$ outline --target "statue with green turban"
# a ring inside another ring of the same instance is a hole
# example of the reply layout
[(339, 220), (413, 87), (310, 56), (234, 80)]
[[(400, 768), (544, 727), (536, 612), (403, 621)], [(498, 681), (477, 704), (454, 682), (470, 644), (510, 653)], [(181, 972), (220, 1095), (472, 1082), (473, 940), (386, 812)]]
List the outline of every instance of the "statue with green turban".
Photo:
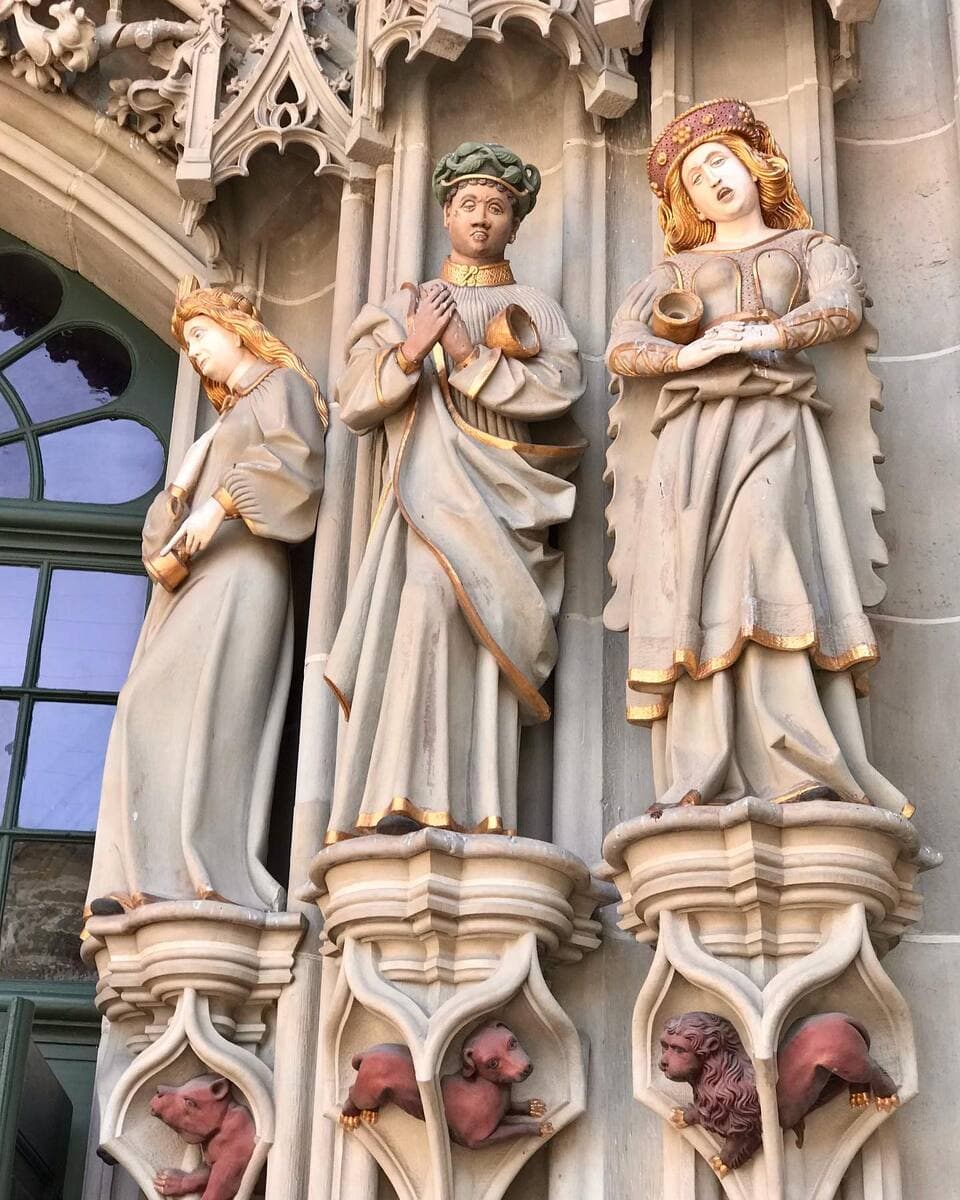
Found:
[(549, 529), (571, 517), (576, 491), (570, 479), (584, 442), (565, 414), (584, 388), (576, 342), (556, 301), (538, 290), (517, 283), (503, 253), (536, 203), (541, 173), (498, 143), (466, 142), (439, 161), (432, 180), (451, 245), (438, 277), (420, 285), (406, 284), (382, 304), (367, 304), (352, 326), (338, 397), (342, 419), (358, 435), (382, 429), (386, 446), (385, 480), (374, 524), (327, 666), (327, 677), (348, 719), (339, 752), (328, 843), (369, 832), (401, 833), (425, 825), (468, 832), (514, 832), (517, 827), (517, 779), (520, 726), (548, 719), (551, 710), (540, 692), (557, 659), (556, 621), (563, 592), (563, 556), (549, 543)]

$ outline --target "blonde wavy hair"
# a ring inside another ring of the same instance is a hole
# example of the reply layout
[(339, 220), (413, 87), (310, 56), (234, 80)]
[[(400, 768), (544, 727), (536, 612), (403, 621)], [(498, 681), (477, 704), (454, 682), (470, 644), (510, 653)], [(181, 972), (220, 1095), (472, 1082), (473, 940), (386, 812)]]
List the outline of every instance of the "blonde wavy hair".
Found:
[[(309, 384), (323, 429), (328, 427), (328, 409), (318, 383), (299, 356), (283, 342), (268, 331), (262, 323), (257, 308), (244, 297), (227, 289), (216, 287), (200, 288), (195, 277), (187, 276), (179, 282), (171, 325), (172, 333), (180, 346), (187, 351), (184, 329), (189, 320), (199, 317), (207, 318), (239, 337), (242, 345), (263, 362), (288, 368), (298, 373)], [(206, 393), (218, 413), (222, 411), (229, 395), (226, 385), (201, 376)]]
[[(719, 133), (708, 140), (725, 145), (756, 179), (764, 220), (771, 228), (787, 230), (812, 228), (813, 221), (794, 184), (788, 163), (769, 131), (758, 123), (760, 144), (757, 148), (737, 133)], [(708, 243), (715, 238), (715, 222), (698, 218), (695, 207), (682, 181), (681, 170), (685, 155), (672, 165), (665, 182), (665, 195), (659, 206), (658, 219), (665, 236), (665, 254), (672, 255)]]

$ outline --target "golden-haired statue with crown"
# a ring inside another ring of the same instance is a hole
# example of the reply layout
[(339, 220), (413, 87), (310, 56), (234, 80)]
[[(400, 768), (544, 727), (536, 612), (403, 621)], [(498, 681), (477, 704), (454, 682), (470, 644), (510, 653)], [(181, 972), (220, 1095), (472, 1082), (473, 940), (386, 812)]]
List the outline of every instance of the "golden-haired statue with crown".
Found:
[(668, 257), (628, 293), (615, 318), (606, 360), (620, 387), (612, 411), (608, 471), (615, 487), (607, 518), (616, 541), (610, 567), (616, 590), (604, 613), (608, 628), (629, 630), (627, 719), (652, 728), (656, 799), (653, 814), (676, 805), (723, 804), (749, 796), (779, 803), (816, 798), (872, 804), (909, 817), (914, 807), (868, 760), (855, 696), (879, 650), (863, 606), (883, 595), (872, 567), (885, 559), (871, 518), (883, 500), (874, 466), (877, 448), (868, 417), (880, 390), (864, 359), (874, 334), (863, 322), (864, 290), (855, 255), (832, 237), (816, 231), (793, 183), (788, 163), (764, 123), (740, 100), (722, 99), (692, 107), (669, 124), (650, 151), (648, 167)]
[(317, 384), (297, 355), (264, 327), (254, 306), (242, 295), (217, 287), (200, 289), (190, 276), (180, 283), (172, 323), (173, 334), (199, 373), (218, 418), (192, 445), (170, 484), (153, 500), (143, 528), (143, 561), (157, 584), (117, 708), (105, 764), (88, 911), (103, 916), (162, 899), (221, 899), (265, 910), (282, 906), (282, 891), (263, 864), (275, 770), (292, 669), (293, 631), (287, 544), (301, 542), (313, 534), (322, 488), (326, 406)]

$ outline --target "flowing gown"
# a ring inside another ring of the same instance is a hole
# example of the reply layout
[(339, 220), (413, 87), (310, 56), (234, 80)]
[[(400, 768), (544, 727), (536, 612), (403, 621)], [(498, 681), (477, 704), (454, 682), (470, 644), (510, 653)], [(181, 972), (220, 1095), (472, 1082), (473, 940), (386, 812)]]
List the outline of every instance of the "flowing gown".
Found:
[[(620, 377), (663, 377), (652, 427), (657, 439), (636, 533), (629, 611), (628, 720), (652, 726), (657, 798), (662, 805), (727, 802), (749, 795), (780, 802), (818, 797), (873, 803), (897, 812), (909, 807), (904, 796), (868, 762), (852, 682), (879, 658), (876, 642), (861, 602), (821, 424), (831, 416), (802, 348), (850, 335), (862, 322), (862, 283), (853, 253), (826, 235), (809, 230), (784, 232), (741, 251), (691, 250), (670, 258), (631, 290), (614, 321), (607, 364)], [(721, 358), (696, 371), (676, 372), (676, 346), (653, 335), (649, 322), (656, 297), (676, 289), (694, 290), (704, 303), (703, 325), (733, 317), (776, 322), (786, 340), (784, 350)], [(631, 470), (618, 458), (616, 442), (610, 452), (614, 473)]]
[[(282, 890), (263, 865), (276, 763), (291, 677), (293, 632), (287, 544), (306, 540), (314, 531), (323, 478), (323, 431), (309, 385), (296, 371), (258, 364), (247, 372), (211, 443), (191, 501), (196, 508), (221, 487), (230, 493), (241, 519), (225, 520), (207, 547), (193, 559), (188, 579), (172, 594), (155, 587), (126, 683), (120, 693), (106, 758), (89, 897), (113, 895), (133, 905), (151, 898), (220, 898), (257, 908), (276, 909), (283, 904)], [(188, 513), (176, 515), (169, 488), (156, 496), (142, 532), (144, 559), (157, 553)]]
[(547, 443), (530, 428), (560, 418), (583, 391), (577, 347), (558, 305), (535, 289), (512, 284), (450, 287), (473, 341), (481, 342), (488, 320), (510, 303), (520, 304), (538, 325), (542, 351), (526, 362), (483, 347), (471, 364), (452, 370), (440, 351), (411, 376), (401, 372), (393, 349), (407, 337), (408, 291), (363, 309), (350, 333), (348, 363), (338, 389), (343, 421), (357, 433), (385, 429), (388, 478), (363, 558), (325, 672), (348, 717), (339, 748), (334, 801), (327, 842), (370, 831), (386, 813), (404, 813), (429, 826), (496, 833), (516, 828), (519, 727), (522, 722), (543, 721), (550, 710), (538, 691), (552, 670), (557, 654), (556, 620), (563, 592), (563, 557), (548, 542), (548, 531), (572, 515), (576, 488), (563, 478), (577, 463), (581, 446)]

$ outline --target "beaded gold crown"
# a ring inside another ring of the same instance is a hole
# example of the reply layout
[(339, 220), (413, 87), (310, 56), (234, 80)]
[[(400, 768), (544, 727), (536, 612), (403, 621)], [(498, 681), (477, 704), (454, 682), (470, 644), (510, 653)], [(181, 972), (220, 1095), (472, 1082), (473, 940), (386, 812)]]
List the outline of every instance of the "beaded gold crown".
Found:
[(658, 198), (664, 198), (667, 177), (672, 167), (683, 159), (692, 149), (723, 134), (737, 133), (757, 149), (769, 153), (777, 153), (776, 145), (765, 122), (758, 121), (750, 107), (743, 101), (731, 98), (721, 98), (692, 106), (668, 124), (648, 154), (647, 166), (651, 189)]

